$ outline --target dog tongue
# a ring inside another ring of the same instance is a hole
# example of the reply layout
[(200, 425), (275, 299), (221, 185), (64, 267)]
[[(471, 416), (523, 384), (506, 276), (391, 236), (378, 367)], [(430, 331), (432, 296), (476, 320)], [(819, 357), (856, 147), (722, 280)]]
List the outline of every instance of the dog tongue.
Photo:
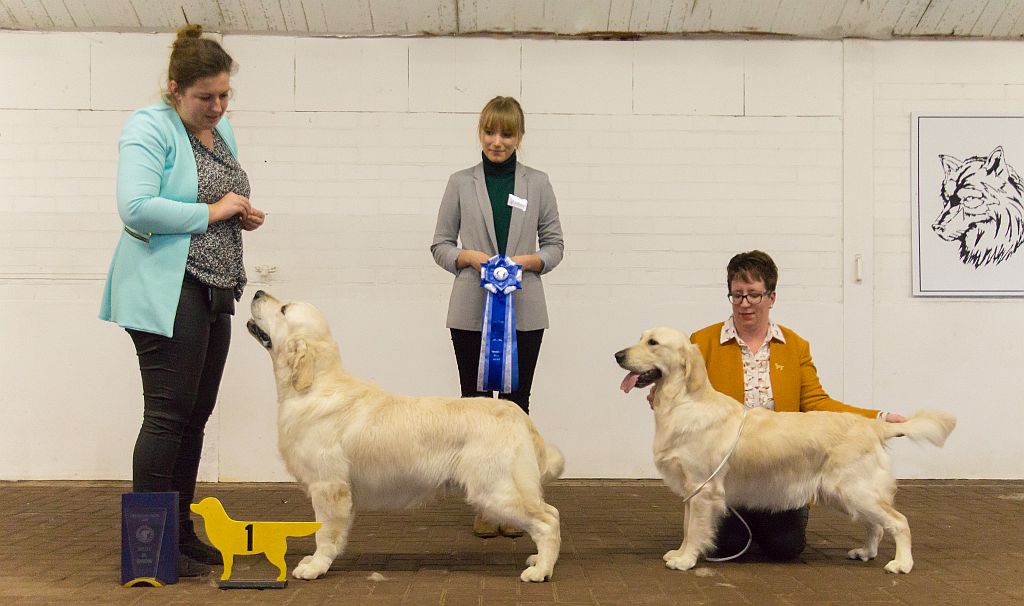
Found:
[(635, 386), (639, 378), (639, 373), (634, 372), (630, 372), (625, 376), (620, 385), (620, 389), (625, 393), (629, 393)]

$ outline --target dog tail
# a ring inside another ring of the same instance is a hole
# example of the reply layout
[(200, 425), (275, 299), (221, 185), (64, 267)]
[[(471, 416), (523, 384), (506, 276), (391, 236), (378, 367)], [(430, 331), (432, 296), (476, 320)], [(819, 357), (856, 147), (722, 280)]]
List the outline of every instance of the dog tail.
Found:
[(565, 460), (559, 449), (551, 445), (545, 444), (544, 449), (544, 461), (542, 461), (542, 484), (546, 484), (560, 477), (564, 471)]
[(941, 447), (956, 425), (956, 417), (945, 413), (936, 411), (922, 410), (910, 416), (905, 423), (882, 423), (884, 439), (895, 437), (905, 436), (917, 441), (924, 440), (936, 446)]
[(286, 536), (293, 537), (301, 537), (310, 535), (316, 532), (323, 525), (319, 522), (278, 522), (280, 528)]

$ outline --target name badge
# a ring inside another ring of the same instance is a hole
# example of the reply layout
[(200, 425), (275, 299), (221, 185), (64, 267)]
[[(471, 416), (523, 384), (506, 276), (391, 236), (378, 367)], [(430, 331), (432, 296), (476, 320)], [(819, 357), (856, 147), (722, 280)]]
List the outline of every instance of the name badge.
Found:
[(525, 212), (527, 208), (528, 201), (526, 199), (517, 197), (513, 194), (509, 194), (507, 204), (513, 207)]

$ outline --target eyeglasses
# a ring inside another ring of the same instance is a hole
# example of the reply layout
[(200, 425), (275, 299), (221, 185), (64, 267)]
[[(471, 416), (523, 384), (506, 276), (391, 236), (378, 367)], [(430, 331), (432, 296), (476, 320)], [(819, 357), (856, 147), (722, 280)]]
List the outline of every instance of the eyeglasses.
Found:
[(770, 295), (772, 291), (768, 291), (760, 293), (749, 293), (745, 294), (733, 293), (728, 293), (727, 297), (732, 304), (737, 305), (741, 304), (745, 298), (751, 305), (756, 305), (760, 303), (764, 297)]

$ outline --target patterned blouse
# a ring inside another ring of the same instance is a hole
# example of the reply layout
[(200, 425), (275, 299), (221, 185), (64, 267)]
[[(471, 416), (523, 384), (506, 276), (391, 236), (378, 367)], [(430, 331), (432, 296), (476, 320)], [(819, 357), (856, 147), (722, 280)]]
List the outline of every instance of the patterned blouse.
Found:
[[(229, 219), (210, 224), (205, 234), (192, 234), (185, 270), (201, 282), (209, 286), (233, 289), (236, 300), (240, 300), (247, 278), (243, 262), (243, 250), (241, 220), (237, 215)], [(247, 175), (233, 156), (218, 132), (213, 130), (214, 146), (212, 150), (208, 148), (192, 133), (188, 133), (196, 161), (198, 174), (198, 203), (213, 204), (230, 192), (249, 198), (250, 187)]]
[(777, 324), (770, 322), (767, 337), (761, 346), (756, 352), (752, 352), (745, 342), (740, 338), (736, 332), (731, 315), (723, 325), (720, 338), (722, 344), (735, 339), (741, 350), (744, 381), (744, 405), (748, 408), (761, 407), (773, 410), (775, 405), (770, 378), (769, 344), (773, 338), (785, 344), (785, 339)]

